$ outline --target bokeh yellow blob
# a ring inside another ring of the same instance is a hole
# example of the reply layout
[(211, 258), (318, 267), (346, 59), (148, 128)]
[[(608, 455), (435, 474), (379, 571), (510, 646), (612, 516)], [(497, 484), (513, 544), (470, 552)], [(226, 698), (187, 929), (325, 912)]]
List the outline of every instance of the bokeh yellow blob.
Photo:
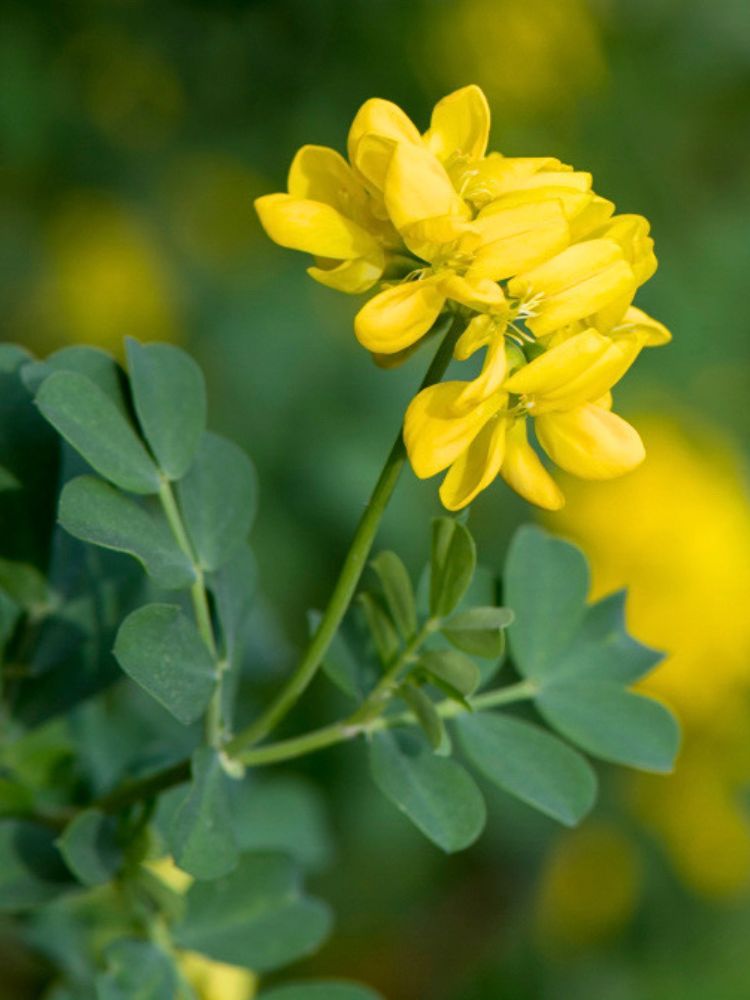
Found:
[(537, 925), (542, 940), (549, 945), (577, 948), (615, 936), (629, 920), (636, 905), (640, 889), (641, 867), (636, 851), (627, 837), (611, 824), (592, 820), (579, 829), (564, 835), (547, 858), (537, 902)]
[(497, 106), (499, 120), (522, 121), (529, 116), (572, 106), (580, 96), (596, 88), (604, 78), (605, 66), (598, 26), (585, 0), (461, 0), (443, 6), (439, 13), (435, 13), (427, 26), (425, 64), (445, 89), (472, 81), (482, 87), (491, 103)]
[(172, 217), (171, 232), (183, 251), (199, 264), (222, 270), (245, 256), (253, 238), (260, 235), (252, 207), (253, 199), (264, 190), (265, 182), (237, 159), (226, 153), (203, 152), (187, 155), (178, 160), (167, 173), (164, 186), (166, 202), (170, 208)]
[(119, 354), (124, 336), (129, 335), (142, 340), (175, 340), (178, 332), (175, 288), (164, 257), (153, 233), (137, 214), (109, 197), (88, 192), (79, 192), (69, 196), (57, 214), (51, 219), (45, 238), (46, 266), (36, 291), (38, 318), (35, 346), (44, 350), (70, 343), (96, 344)]

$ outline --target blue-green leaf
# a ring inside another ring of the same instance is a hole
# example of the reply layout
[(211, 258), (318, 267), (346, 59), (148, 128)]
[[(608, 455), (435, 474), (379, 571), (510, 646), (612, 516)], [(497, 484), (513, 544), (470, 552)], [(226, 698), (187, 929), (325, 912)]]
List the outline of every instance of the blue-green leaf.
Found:
[(201, 436), (205, 429), (206, 413), (206, 393), (202, 372), (193, 360), (181, 349), (167, 343), (151, 343), (143, 345), (131, 338), (126, 338), (126, 347), (134, 405), (141, 427), (160, 468), (170, 480), (180, 479), (188, 470), (195, 456)]
[(170, 1000), (177, 995), (179, 980), (177, 971), (170, 956), (155, 944), (149, 941), (124, 939), (116, 941), (108, 947), (105, 954), (108, 970), (98, 976), (96, 982), (97, 1000)]
[(516, 665), (524, 676), (538, 678), (555, 669), (558, 655), (567, 647), (581, 624), (589, 585), (588, 567), (583, 553), (576, 547), (532, 526), (524, 526), (516, 533), (511, 544), (505, 568), (505, 603), (514, 611), (515, 619), (509, 630), (510, 643)]
[(672, 770), (680, 742), (679, 726), (670, 711), (657, 701), (625, 689), (615, 682), (599, 681), (587, 677), (580, 680), (570, 679), (550, 684), (542, 689), (536, 700), (538, 708), (548, 722), (570, 740), (594, 755), (606, 760), (645, 770), (664, 773)]
[(165, 604), (150, 604), (131, 613), (121, 625), (116, 638), (114, 654), (122, 669), (183, 724), (190, 724), (199, 718), (206, 708), (214, 689), (216, 677), (214, 664), (208, 650), (196, 628), (178, 606)]
[(196, 577), (189, 559), (179, 548), (165, 521), (157, 519), (136, 502), (104, 481), (92, 476), (80, 476), (66, 484), (60, 498), (59, 516), (61, 524), (72, 535), (82, 540), (110, 549), (127, 553), (139, 560), (146, 571), (158, 585), (168, 589), (188, 588)]
[(92, 380), (77, 372), (58, 371), (44, 381), (36, 397), (38, 407), (49, 422), (94, 469), (115, 485), (134, 493), (149, 494), (158, 492), (160, 482), (158, 470), (136, 432), (116, 405)]
[(174, 929), (175, 942), (180, 947), (198, 951), (218, 961), (242, 966), (258, 972), (266, 972), (290, 963), (316, 950), (328, 934), (331, 924), (330, 911), (324, 903), (304, 896), (297, 870), (291, 861), (283, 855), (270, 853), (252, 853), (244, 856), (232, 874), (210, 882), (196, 882), (187, 893), (187, 909), (183, 919)]
[(113, 356), (95, 346), (71, 345), (54, 352), (44, 360), (24, 365), (21, 371), (22, 380), (31, 393), (35, 393), (45, 379), (55, 372), (62, 371), (76, 372), (87, 377), (100, 388), (109, 399), (123, 412), (126, 408), (122, 385), (124, 377)]
[(417, 631), (417, 621), (415, 595), (410, 577), (403, 563), (396, 553), (389, 551), (382, 551), (373, 559), (371, 564), (380, 581), (388, 610), (402, 637), (407, 640)]
[(430, 612), (432, 616), (440, 618), (450, 614), (459, 603), (470, 585), (476, 566), (476, 548), (472, 537), (467, 528), (457, 520), (441, 516), (433, 521), (433, 526), (430, 583)]
[(208, 571), (216, 570), (229, 560), (246, 540), (255, 514), (257, 499), (256, 475), (251, 461), (240, 448), (223, 437), (207, 432), (201, 438), (196, 457), (188, 473), (178, 484), (179, 501), (190, 539), (202, 568)]
[(486, 817), (484, 801), (478, 787), (465, 769), (451, 759), (434, 755), (422, 740), (409, 733), (380, 732), (374, 735), (370, 745), (370, 769), (376, 785), (425, 835), (446, 852), (450, 853), (464, 849), (476, 840), (483, 828)]
[(222, 766), (218, 752), (209, 747), (201, 747), (192, 756), (192, 779), (188, 792), (172, 818), (168, 835), (172, 854), (178, 866), (198, 879), (213, 879), (226, 874), (235, 868), (240, 857), (233, 827), (229, 794), (230, 779)]
[(59, 849), (68, 867), (80, 882), (87, 886), (96, 886), (110, 881), (122, 863), (122, 853), (116, 837), (116, 826), (114, 820), (97, 809), (91, 808), (83, 811), (70, 822), (56, 842)]
[(544, 729), (519, 719), (498, 713), (465, 714), (456, 720), (460, 743), (469, 759), (493, 783), (526, 803), (566, 825), (576, 825), (591, 808), (595, 800), (597, 783), (593, 770), (581, 755)]
[(504, 630), (512, 623), (514, 616), (509, 608), (485, 606), (472, 608), (452, 616), (441, 629), (442, 633), (455, 647), (469, 654), (492, 659), (502, 656), (505, 646)]

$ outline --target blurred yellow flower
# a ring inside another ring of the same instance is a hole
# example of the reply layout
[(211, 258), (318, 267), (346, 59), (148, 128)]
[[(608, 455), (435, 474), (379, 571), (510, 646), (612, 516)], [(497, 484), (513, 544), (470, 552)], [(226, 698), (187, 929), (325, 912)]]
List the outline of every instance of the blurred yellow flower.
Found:
[(530, 116), (561, 111), (570, 107), (582, 96), (596, 89), (605, 78), (606, 69), (599, 28), (587, 0), (456, 0), (432, 11), (424, 27), (425, 58), (421, 62), (438, 87), (451, 87), (468, 78), (476, 79), (493, 103), (504, 108), (504, 120), (526, 122)]
[(50, 224), (46, 237), (46, 268), (35, 296), (42, 314), (38, 316), (42, 350), (77, 342), (95, 344), (117, 353), (121, 351), (123, 336), (130, 335), (145, 340), (174, 340), (177, 335), (175, 290), (163, 256), (152, 232), (135, 213), (104, 195), (81, 192), (70, 196)]
[(631, 841), (613, 824), (599, 820), (589, 820), (580, 828), (563, 834), (546, 858), (536, 903), (536, 920), (538, 933), (547, 946), (570, 948), (585, 947), (616, 935), (629, 920), (638, 901), (642, 872), (639, 857)]
[(629, 628), (639, 640), (668, 652), (664, 663), (645, 680), (645, 689), (669, 702), (683, 719), (686, 744), (672, 777), (634, 776), (631, 801), (643, 821), (663, 840), (679, 873), (695, 890), (717, 895), (739, 890), (750, 882), (750, 819), (743, 804), (744, 790), (750, 780), (750, 564), (750, 494), (739, 459), (717, 431), (652, 418), (642, 423), (650, 461), (621, 481), (594, 486), (566, 482), (574, 501), (565, 512), (548, 518), (551, 528), (581, 544), (593, 563), (593, 599), (620, 587), (628, 587), (627, 611)]

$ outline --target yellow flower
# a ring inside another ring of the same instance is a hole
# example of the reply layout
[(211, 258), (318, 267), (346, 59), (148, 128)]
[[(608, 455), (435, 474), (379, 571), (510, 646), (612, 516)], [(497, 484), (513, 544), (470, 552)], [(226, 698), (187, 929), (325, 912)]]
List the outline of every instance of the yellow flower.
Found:
[(384, 246), (387, 238), (385, 227), (374, 218), (369, 209), (367, 193), (345, 160), (335, 151), (326, 147), (305, 146), (297, 154), (290, 168), (287, 193), (262, 196), (254, 203), (260, 219), (269, 236), (280, 245), (312, 254), (316, 259), (316, 265), (308, 269), (308, 273), (320, 282), (343, 291), (355, 293), (366, 291), (381, 277), (385, 264)]
[(378, 98), (367, 101), (356, 114), (347, 139), (351, 167), (333, 151), (305, 146), (290, 170), (289, 194), (262, 197), (256, 204), (266, 229), (277, 242), (315, 254), (320, 260), (310, 273), (320, 281), (353, 292), (383, 281), (354, 318), (355, 336), (383, 368), (403, 361), (432, 329), (443, 312), (451, 312), (465, 327), (453, 353), (462, 362), (481, 349), (486, 352), (480, 376), (426, 389), (409, 405), (403, 433), (413, 469), (421, 478), (448, 470), (439, 494), (449, 509), (462, 508), (499, 475), (530, 501), (550, 509), (560, 508), (564, 499), (527, 439), (527, 418), (534, 417), (538, 443), (560, 467), (586, 478), (614, 478), (643, 461), (643, 446), (635, 429), (611, 412), (611, 391), (644, 346), (657, 346), (671, 339), (667, 329), (631, 305), (636, 290), (657, 268), (647, 220), (637, 215), (613, 215), (615, 205), (592, 191), (592, 177), (551, 157), (511, 158), (487, 150), (491, 118), (484, 94), (470, 85), (438, 101), (424, 134), (398, 106)]

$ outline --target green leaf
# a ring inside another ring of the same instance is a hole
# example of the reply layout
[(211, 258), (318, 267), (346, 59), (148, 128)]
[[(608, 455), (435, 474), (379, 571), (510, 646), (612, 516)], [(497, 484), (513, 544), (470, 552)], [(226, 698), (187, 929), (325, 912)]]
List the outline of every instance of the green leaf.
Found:
[(461, 850), (473, 843), (482, 831), (486, 817), (484, 801), (478, 788), (468, 773), (453, 760), (432, 754), (422, 741), (411, 735), (382, 732), (374, 735), (370, 744), (370, 769), (376, 785), (428, 838), (448, 853)]
[(434, 751), (446, 756), (450, 754), (450, 741), (443, 720), (437, 712), (434, 703), (425, 691), (410, 684), (404, 684), (398, 691), (415, 716), (430, 745)]
[(357, 595), (357, 604), (362, 610), (378, 656), (383, 665), (388, 665), (398, 653), (399, 647), (398, 635), (394, 626), (378, 600), (373, 594), (364, 592)]
[(597, 782), (595, 772), (581, 755), (544, 729), (519, 719), (498, 713), (477, 713), (459, 717), (455, 722), (462, 747), (468, 758), (490, 781), (534, 808), (569, 826), (577, 824), (593, 805), (596, 795)]
[(263, 992), (259, 995), (258, 1000), (383, 1000), (382, 996), (368, 987), (349, 982), (334, 980), (320, 980), (286, 984), (279, 986)]
[(417, 667), (423, 669), (434, 678), (440, 680), (465, 697), (472, 694), (479, 685), (481, 677), (479, 669), (475, 663), (464, 654), (453, 650), (425, 651), (417, 662)]
[(36, 824), (17, 820), (3, 820), (0, 824), (0, 913), (14, 913), (32, 909), (55, 898), (64, 890), (71, 887), (70, 876), (55, 845), (52, 833)]
[(505, 607), (476, 607), (452, 616), (441, 629), (443, 635), (457, 648), (467, 653), (487, 658), (497, 658), (503, 655), (505, 644), (504, 630), (513, 622), (513, 612)]
[(255, 514), (257, 499), (256, 475), (251, 461), (240, 448), (225, 438), (206, 431), (201, 438), (195, 459), (188, 473), (178, 484), (179, 501), (190, 539), (199, 562), (204, 570), (211, 571), (217, 570), (233, 556), (246, 540)]
[(165, 521), (159, 521), (136, 502), (109, 484), (93, 476), (81, 476), (70, 481), (64, 488), (60, 498), (59, 519), (64, 528), (76, 538), (110, 549), (127, 553), (136, 558), (158, 585), (167, 589), (177, 589), (189, 587), (196, 578), (191, 562), (179, 548)]
[(319, 790), (316, 786), (298, 777), (285, 776), (253, 780), (249, 777), (233, 785), (232, 808), (235, 835), (241, 851), (276, 851), (286, 854), (306, 869), (318, 870), (327, 866), (333, 858), (332, 836)]
[(138, 436), (123, 414), (105, 393), (87, 377), (76, 372), (58, 371), (44, 381), (36, 397), (38, 407), (49, 422), (95, 470), (114, 484), (134, 493), (149, 494), (159, 492), (159, 473)]
[(179, 978), (171, 957), (155, 944), (144, 940), (123, 939), (116, 941), (108, 947), (105, 956), (108, 966), (107, 971), (97, 977), (96, 984), (97, 1000), (170, 1000), (178, 995)]
[(122, 669), (183, 724), (189, 724), (197, 720), (205, 710), (213, 692), (216, 679), (214, 664), (208, 650), (196, 628), (178, 606), (165, 604), (150, 604), (131, 613), (121, 625), (116, 638), (114, 654)]
[(134, 405), (141, 427), (161, 470), (171, 480), (180, 479), (188, 470), (196, 454), (201, 436), (205, 430), (206, 414), (206, 393), (202, 371), (185, 352), (173, 345), (162, 343), (151, 343), (144, 345), (133, 339), (126, 338), (126, 348)]
[(388, 610), (402, 637), (407, 640), (413, 636), (417, 628), (417, 619), (415, 597), (410, 577), (403, 563), (396, 553), (389, 551), (382, 551), (371, 563), (380, 580)]
[(536, 700), (537, 707), (548, 722), (570, 740), (594, 755), (608, 761), (627, 765), (644, 770), (664, 773), (672, 771), (680, 740), (679, 728), (674, 717), (666, 707), (651, 698), (626, 690), (616, 683), (588, 678), (579, 681), (574, 679), (552, 683), (542, 689)]
[(325, 903), (303, 896), (297, 869), (286, 856), (270, 853), (252, 853), (244, 856), (232, 874), (210, 882), (196, 882), (187, 893), (187, 914), (174, 930), (175, 943), (180, 947), (198, 951), (218, 961), (242, 966), (258, 972), (266, 972), (290, 963), (316, 950), (328, 934), (331, 923), (330, 911)]
[(43, 381), (53, 373), (59, 371), (76, 372), (87, 377), (99, 387), (118, 408), (124, 412), (126, 407), (122, 386), (123, 375), (113, 356), (101, 349), (89, 346), (71, 345), (55, 352), (42, 361), (26, 364), (21, 371), (22, 380), (31, 393), (36, 393)]
[(590, 677), (595, 680), (605, 680), (618, 681), (624, 685), (632, 684), (653, 669), (664, 658), (661, 653), (637, 641), (627, 633), (625, 622), (625, 591), (618, 591), (587, 607), (580, 628), (569, 647), (561, 653), (556, 662), (553, 679), (555, 683), (564, 677)]
[(452, 518), (440, 517), (433, 521), (432, 549), (430, 583), (430, 612), (433, 617), (443, 618), (454, 610), (470, 585), (476, 565), (476, 553), (474, 541), (466, 527)]
[(122, 854), (117, 840), (115, 820), (97, 809), (91, 808), (83, 811), (70, 822), (56, 842), (59, 849), (69, 869), (82, 884), (88, 886), (100, 885), (110, 881), (122, 864)]
[(516, 664), (523, 676), (537, 678), (555, 669), (557, 657), (568, 645), (577, 631), (583, 618), (589, 583), (588, 567), (583, 553), (576, 547), (532, 526), (524, 526), (516, 533), (511, 544), (505, 568), (505, 603), (514, 611), (515, 619), (509, 630), (510, 642)]
[(222, 766), (219, 755), (212, 747), (200, 747), (192, 756), (192, 780), (188, 793), (173, 816), (168, 835), (172, 854), (178, 866), (198, 879), (212, 879), (225, 875), (236, 867), (239, 860), (239, 852), (232, 824), (229, 791), (230, 779)]

